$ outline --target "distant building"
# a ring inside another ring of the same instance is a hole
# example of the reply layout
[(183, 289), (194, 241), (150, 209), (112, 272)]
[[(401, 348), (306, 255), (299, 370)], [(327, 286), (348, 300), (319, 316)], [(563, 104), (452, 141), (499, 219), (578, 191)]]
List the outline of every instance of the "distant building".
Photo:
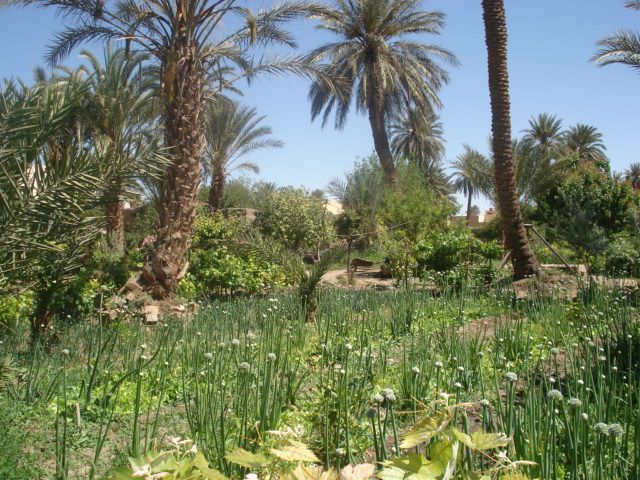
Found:
[(334, 215), (338, 215), (342, 213), (344, 209), (341, 203), (337, 201), (331, 200), (329, 200), (325, 202), (326, 207), (326, 211)]
[[(489, 208), (483, 214), (479, 214), (476, 212), (472, 212), (469, 218), (469, 228), (478, 228), (494, 220), (497, 216), (497, 212), (493, 208)], [(451, 216), (448, 223), (457, 223), (465, 225), (467, 224), (467, 219), (466, 215)]]

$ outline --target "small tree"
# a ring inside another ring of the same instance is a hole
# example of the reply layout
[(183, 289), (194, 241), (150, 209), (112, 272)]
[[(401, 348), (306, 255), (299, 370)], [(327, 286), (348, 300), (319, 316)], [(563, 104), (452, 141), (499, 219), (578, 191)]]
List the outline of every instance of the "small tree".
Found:
[(322, 202), (310, 195), (305, 189), (286, 187), (272, 192), (266, 195), (256, 214), (256, 223), (262, 233), (280, 242), (287, 248), (297, 252), (317, 246), (318, 241), (323, 237), (324, 231), (323, 224), (324, 208)]
[(596, 167), (582, 164), (580, 168), (570, 172), (555, 185), (541, 200), (539, 205), (541, 213), (549, 225), (565, 240), (577, 249), (582, 258), (589, 264), (594, 256), (603, 252), (610, 238), (628, 228), (632, 217), (631, 213), (636, 200), (629, 185), (600, 171)]

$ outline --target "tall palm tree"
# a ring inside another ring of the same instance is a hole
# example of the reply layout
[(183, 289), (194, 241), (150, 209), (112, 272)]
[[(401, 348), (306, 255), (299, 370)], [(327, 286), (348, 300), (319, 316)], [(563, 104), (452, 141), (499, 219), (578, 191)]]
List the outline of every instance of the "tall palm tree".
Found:
[(0, 119), (0, 289), (29, 288), (34, 294), (34, 311), (31, 319), (32, 341), (46, 340), (50, 333), (53, 314), (52, 296), (59, 286), (76, 274), (97, 237), (99, 224), (89, 212), (99, 205), (99, 194), (104, 188), (105, 159), (85, 141), (84, 132), (78, 128), (78, 119), (82, 114), (91, 88), (87, 81), (80, 80), (73, 82), (44, 83), (27, 90), (7, 85), (0, 94), (2, 108)]
[(427, 161), (423, 162), (420, 168), (424, 177), (424, 183), (427, 188), (441, 196), (450, 196), (453, 192), (453, 187), (450, 180), (450, 176), (446, 173), (444, 164), (442, 159), (428, 159)]
[(535, 147), (547, 153), (553, 152), (562, 139), (562, 120), (553, 115), (543, 113), (529, 119), (529, 128), (524, 130), (525, 135), (524, 139), (532, 142)]
[(596, 127), (580, 123), (570, 128), (564, 133), (563, 140), (564, 151), (569, 154), (574, 155), (579, 162), (588, 162), (594, 164), (603, 171), (609, 171), (609, 166), (606, 154), (606, 147), (603, 141), (603, 136)]
[(368, 114), (376, 150), (388, 183), (396, 183), (396, 171), (387, 132), (387, 123), (393, 113), (400, 111), (410, 104), (424, 115), (442, 104), (437, 94), (440, 88), (448, 79), (447, 73), (437, 60), (456, 66), (457, 62), (455, 55), (438, 45), (422, 43), (407, 37), (417, 34), (439, 35), (444, 25), (444, 14), (437, 12), (424, 12), (420, 10), (420, 0), (332, 0), (331, 5), (320, 13), (320, 28), (336, 36), (337, 40), (315, 49), (306, 57), (313, 62), (319, 62), (323, 76), (312, 83), (309, 94), (312, 119), (322, 115), (324, 126), (335, 108), (335, 126), (339, 129), (344, 127), (352, 102), (358, 112)]
[(470, 219), (472, 211), (472, 199), (480, 194), (479, 182), (479, 178), (487, 162), (486, 158), (479, 152), (468, 145), (464, 145), (464, 152), (457, 157), (451, 164), (454, 171), (454, 180), (453, 185), (456, 190), (466, 196), (467, 200), (466, 219), (468, 226), (470, 223)]
[(211, 181), (208, 201), (210, 209), (215, 210), (220, 209), (226, 182), (229, 173), (235, 170), (248, 170), (258, 173), (260, 168), (254, 163), (241, 161), (242, 157), (257, 150), (269, 148), (281, 148), (283, 143), (270, 137), (272, 129), (268, 126), (262, 124), (266, 117), (257, 115), (255, 108), (243, 107), (233, 100), (220, 99), (211, 104), (207, 110), (206, 125), (206, 136), (207, 144), (203, 161), (204, 171), (210, 175)]
[(517, 196), (511, 134), (509, 83), (507, 55), (507, 30), (504, 0), (482, 0), (485, 34), (488, 56), (488, 67), (492, 117), (492, 146), (494, 158), (495, 175), (498, 204), (506, 246), (510, 248), (515, 280), (537, 274), (539, 265), (529, 243)]
[[(640, 33), (629, 30), (623, 30), (603, 38), (596, 45), (600, 48), (592, 59), (601, 66), (619, 63), (630, 66), (636, 69), (640, 69)], [(626, 7), (633, 10), (640, 11), (640, 0), (627, 0)]]
[[(57, 35), (49, 55), (49, 60), (55, 63), (83, 42), (91, 40), (124, 40), (127, 52), (132, 47), (149, 54), (159, 66), (165, 142), (171, 162), (162, 185), (157, 238), (154, 250), (142, 274), (155, 298), (164, 298), (174, 293), (186, 264), (186, 253), (190, 245), (196, 211), (197, 193), (200, 182), (201, 162), (205, 144), (205, 102), (207, 73), (227, 64), (239, 70), (237, 77), (251, 77), (261, 71), (272, 72), (293, 71), (299, 73), (303, 67), (300, 61), (281, 62), (278, 68), (265, 58), (253, 63), (250, 47), (254, 45), (279, 44), (294, 47), (295, 42), (289, 33), (282, 28), (283, 23), (314, 9), (300, 0), (291, 0), (259, 13), (252, 12), (237, 0), (119, 0), (111, 2), (100, 0), (17, 0), (24, 4), (55, 8), (74, 24)], [(240, 26), (236, 31), (221, 31), (221, 25), (234, 25), (231, 15), (238, 17)]]
[(87, 109), (84, 120), (96, 147), (102, 150), (111, 170), (115, 175), (110, 176), (103, 195), (104, 199), (108, 245), (117, 251), (124, 251), (124, 202), (129, 194), (137, 190), (139, 178), (145, 176), (162, 177), (166, 164), (156, 152), (157, 146), (152, 134), (157, 112), (152, 94), (154, 86), (152, 80), (144, 77), (143, 63), (148, 59), (144, 53), (129, 54), (123, 49), (115, 49), (109, 44), (104, 51), (103, 62), (92, 52), (84, 50), (80, 54), (88, 63), (76, 72), (69, 72), (68, 78), (85, 73), (91, 90), (87, 98)]
[(634, 190), (640, 190), (640, 163), (631, 163), (625, 172), (624, 175), (625, 180), (629, 183)]
[(437, 115), (433, 113), (423, 114), (416, 109), (407, 109), (393, 116), (390, 120), (388, 128), (391, 140), (391, 147), (394, 155), (404, 157), (416, 161), (423, 171), (427, 164), (441, 160), (444, 154), (444, 148), (443, 127)]

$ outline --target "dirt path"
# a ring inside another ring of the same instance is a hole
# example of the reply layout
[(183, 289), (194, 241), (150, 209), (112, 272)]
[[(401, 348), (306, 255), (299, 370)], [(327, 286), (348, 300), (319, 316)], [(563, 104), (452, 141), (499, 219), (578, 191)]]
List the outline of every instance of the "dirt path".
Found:
[(354, 276), (352, 285), (347, 285), (347, 273), (346, 269), (333, 270), (326, 273), (321, 280), (321, 284), (334, 287), (342, 288), (346, 288), (358, 290), (368, 289), (379, 290), (387, 290), (395, 288), (396, 282), (391, 278), (386, 278), (381, 275), (379, 269), (371, 267), (359, 267)]

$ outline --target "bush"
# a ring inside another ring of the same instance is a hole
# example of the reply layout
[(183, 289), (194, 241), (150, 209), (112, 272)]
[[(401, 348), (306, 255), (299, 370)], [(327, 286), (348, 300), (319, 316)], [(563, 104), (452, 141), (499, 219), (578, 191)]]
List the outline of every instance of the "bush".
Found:
[(629, 185), (586, 165), (582, 165), (581, 168), (570, 172), (548, 191), (539, 203), (540, 211), (549, 226), (555, 229), (560, 237), (576, 248), (582, 257), (587, 260), (601, 253), (606, 247), (612, 235), (618, 234), (630, 228), (631, 212), (637, 202)]
[(423, 176), (418, 167), (413, 164), (400, 164), (398, 170), (398, 187), (387, 190), (381, 210), (381, 217), (387, 229), (393, 227), (393, 236), (406, 238), (410, 242), (416, 242), (418, 237), (428, 232), (432, 232), (443, 229), (446, 225), (448, 217), (456, 212), (456, 207), (448, 198), (438, 194), (425, 187)]
[(21, 294), (4, 294), (0, 295), (0, 331), (5, 330), (11, 330), (24, 320), (28, 320), (31, 314), (33, 307), (33, 297), (32, 292), (28, 291)]
[(247, 243), (238, 238), (238, 225), (224, 218), (221, 214), (201, 215), (196, 219), (191, 251), (189, 255), (189, 270), (185, 279), (181, 282), (180, 291), (188, 297), (244, 291), (252, 293), (283, 284), (286, 280), (281, 268), (263, 257)]
[(493, 276), (494, 269), (491, 261), (498, 259), (502, 250), (497, 241), (484, 242), (475, 237), (468, 228), (451, 228), (442, 232), (424, 235), (415, 243), (392, 241), (388, 243), (386, 262), (394, 278), (403, 278), (408, 272), (420, 278), (432, 277), (434, 272), (447, 273), (449, 277), (458, 275), (460, 270), (464, 270), (466, 276), (469, 271), (478, 272), (477, 279), (485, 279)]
[(639, 250), (640, 246), (637, 240), (627, 234), (622, 234), (614, 237), (607, 247), (604, 253), (605, 260), (604, 267), (606, 273), (624, 276), (640, 276), (640, 259)]
[(325, 210), (321, 201), (311, 195), (304, 189), (299, 189), (287, 187), (275, 191), (265, 196), (265, 200), (258, 210), (256, 216), (256, 225), (264, 235), (271, 237), (281, 243), (287, 248), (296, 251), (307, 249), (316, 248), (319, 242), (323, 243), (329, 240), (330, 228), (325, 223)]

